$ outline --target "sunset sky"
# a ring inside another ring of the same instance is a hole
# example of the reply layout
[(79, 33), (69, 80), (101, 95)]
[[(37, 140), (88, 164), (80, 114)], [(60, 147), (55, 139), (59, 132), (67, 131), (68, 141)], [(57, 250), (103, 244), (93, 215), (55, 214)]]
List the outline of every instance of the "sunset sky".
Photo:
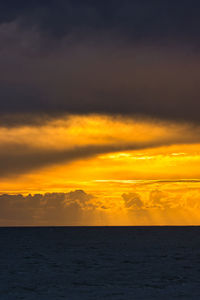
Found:
[(200, 56), (199, 52), (200, 34), (199, 1), (167, 1), (145, 0), (105, 1), (57, 0), (47, 1), (1, 1), (0, 8), (0, 219), (0, 226), (100, 225), (200, 225)]

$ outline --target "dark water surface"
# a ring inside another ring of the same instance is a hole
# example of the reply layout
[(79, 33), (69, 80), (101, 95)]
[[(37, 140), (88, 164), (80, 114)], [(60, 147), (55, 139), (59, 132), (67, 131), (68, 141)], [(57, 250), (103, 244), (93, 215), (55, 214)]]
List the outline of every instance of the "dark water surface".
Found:
[(200, 299), (200, 227), (50, 227), (46, 228), (0, 228), (0, 300), (15, 299), (65, 299), (70, 300), (81, 299), (146, 299)]

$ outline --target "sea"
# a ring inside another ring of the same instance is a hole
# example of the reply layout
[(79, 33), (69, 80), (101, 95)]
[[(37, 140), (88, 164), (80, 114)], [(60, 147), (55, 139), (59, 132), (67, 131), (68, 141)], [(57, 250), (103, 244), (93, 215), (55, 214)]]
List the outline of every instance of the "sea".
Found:
[(23, 299), (51, 300), (64, 299), (68, 300), (101, 299), (126, 300), (133, 299), (138, 300), (143, 299), (147, 300), (200, 299), (200, 227), (22, 227), (10, 228), (0, 228), (0, 300)]

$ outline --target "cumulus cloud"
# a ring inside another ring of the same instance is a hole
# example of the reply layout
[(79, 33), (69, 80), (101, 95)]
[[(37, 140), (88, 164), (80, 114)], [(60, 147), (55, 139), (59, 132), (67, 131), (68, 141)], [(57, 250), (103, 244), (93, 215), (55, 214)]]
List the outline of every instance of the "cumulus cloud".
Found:
[(179, 187), (179, 189), (172, 190), (168, 189), (164, 190), (156, 189), (151, 189), (150, 191), (146, 191), (146, 198), (145, 196), (145, 192), (136, 192), (126, 193), (122, 194), (122, 198), (124, 202), (124, 207), (131, 211), (131, 210), (136, 211), (151, 211), (155, 209), (161, 211), (166, 211), (175, 210), (179, 209), (180, 211), (186, 209), (200, 209), (200, 192), (198, 188), (190, 189), (185, 187), (184, 190)]
[(142, 209), (144, 207), (144, 203), (142, 201), (139, 194), (137, 193), (129, 193), (127, 194), (123, 194), (122, 197), (124, 201), (125, 208), (138, 209)]
[(89, 209), (97, 207), (90, 201), (95, 198), (94, 197), (93, 195), (85, 193), (83, 190), (78, 190), (70, 192), (66, 194), (65, 195), (65, 200), (64, 202), (66, 206), (74, 205), (75, 202), (80, 208), (85, 209)]
[[(164, 191), (158, 190), (153, 190), (148, 193), (149, 197), (145, 199), (144, 192), (131, 192), (122, 194), (122, 201), (117, 204), (118, 199), (101, 198), (81, 190), (77, 190), (66, 193), (52, 193), (28, 195), (26, 196), (20, 194), (16, 195), (8, 194), (4, 194), (0, 195), (0, 226), (49, 226), (84, 225), (127, 224), (127, 214), (129, 217), (129, 224), (153, 224), (157, 224), (155, 220), (151, 219), (151, 213), (156, 212), (158, 216), (162, 216), (161, 221), (165, 216), (172, 216), (174, 224), (179, 224), (181, 213), (185, 211), (195, 211), (200, 209), (199, 195), (199, 190), (186, 190), (185, 193), (181, 193), (177, 190), (173, 192), (169, 191)], [(116, 220), (120, 215), (122, 218), (118, 223)], [(175, 215), (179, 221), (176, 223)], [(193, 224), (190, 219), (188, 224)], [(110, 217), (111, 223), (107, 223)]]
[(77, 225), (82, 223), (82, 218), (84, 214), (84, 210), (88, 210), (91, 209), (91, 200), (95, 197), (90, 194), (88, 194), (82, 190), (77, 190), (67, 193), (52, 193), (29, 195), (25, 196), (21, 195), (14, 195), (6, 194), (0, 195), (0, 225)]
[(180, 204), (175, 200), (176, 201), (172, 201), (175, 199), (171, 199), (170, 195), (166, 192), (165, 192), (158, 190), (152, 190), (149, 194), (149, 203), (150, 207), (159, 208), (163, 209), (175, 207), (176, 206)]

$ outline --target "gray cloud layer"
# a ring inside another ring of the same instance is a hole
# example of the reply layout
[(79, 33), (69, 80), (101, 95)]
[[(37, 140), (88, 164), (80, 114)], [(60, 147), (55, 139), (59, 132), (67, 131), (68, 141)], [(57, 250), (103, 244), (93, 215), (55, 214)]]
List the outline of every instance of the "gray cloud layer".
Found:
[(28, 144), (16, 143), (7, 143), (1, 146), (0, 151), (0, 177), (13, 176), (18, 175), (29, 172), (33, 170), (52, 165), (56, 164), (65, 163), (70, 163), (76, 160), (78, 160), (90, 158), (100, 154), (104, 154), (114, 152), (126, 151), (131, 150), (137, 150), (156, 147), (165, 146), (176, 144), (195, 143), (199, 142), (199, 136), (184, 136), (180, 136), (160, 138), (159, 140), (155, 140), (144, 142), (134, 142), (130, 143), (122, 142), (121, 143), (113, 141), (113, 143), (104, 144), (98, 145), (93, 144), (84, 146), (75, 146), (74, 148), (60, 149), (48, 149), (31, 146), (26, 145)]
[[(191, 44), (177, 44), (170, 42), (160, 45), (150, 40), (133, 42), (125, 41), (119, 38), (118, 34), (113, 35), (111, 39), (103, 34), (82, 35), (78, 38), (76, 34), (64, 35), (62, 40), (56, 41), (51, 38), (45, 38), (37, 30), (19, 26), (17, 22), (0, 25), (0, 65), (1, 69), (0, 80), (0, 104), (1, 124), (25, 122), (30, 119), (30, 114), (35, 115), (31, 120), (42, 121), (41, 115), (48, 115), (52, 116), (65, 113), (88, 113), (95, 112), (99, 113), (144, 115), (162, 118), (199, 122), (200, 70), (199, 72), (200, 58), (199, 54)], [(16, 114), (22, 116), (27, 113), (29, 118), (23, 117), (16, 118)], [(8, 116), (13, 114), (14, 121)]]
[(102, 31), (106, 32), (111, 29), (119, 35), (125, 36), (131, 40), (175, 38), (195, 41), (199, 41), (199, 10), (200, 6), (198, 0), (189, 1), (185, 0), (180, 1), (178, 0), (161, 2), (156, 0), (126, 0), (122, 1), (118, 0), (87, 1), (75, 0), (50, 0), (52, 1), (40, 0), (28, 1), (22, 0), (17, 2), (13, 0), (2, 0), (0, 4), (0, 23), (11, 22), (20, 18), (22, 28), (36, 26), (46, 35), (50, 35), (55, 38), (60, 38), (74, 31), (88, 33), (92, 31), (98, 33)]

